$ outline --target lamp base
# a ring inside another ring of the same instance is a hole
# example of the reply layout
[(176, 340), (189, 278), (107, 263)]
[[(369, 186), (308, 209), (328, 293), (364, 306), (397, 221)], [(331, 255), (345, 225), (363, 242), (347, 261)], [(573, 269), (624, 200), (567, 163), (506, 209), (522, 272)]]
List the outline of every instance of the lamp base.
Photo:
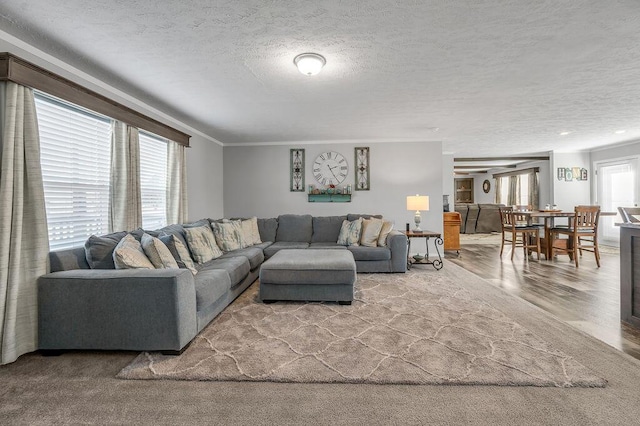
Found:
[(412, 228), (411, 232), (416, 233), (423, 233), (423, 230), (420, 228), (418, 227), (413, 229)]
[(411, 232), (417, 233), (421, 233), (423, 232), (421, 228), (420, 229), (421, 217), (419, 210), (418, 212), (417, 210), (414, 216), (415, 228), (411, 230), (413, 231)]

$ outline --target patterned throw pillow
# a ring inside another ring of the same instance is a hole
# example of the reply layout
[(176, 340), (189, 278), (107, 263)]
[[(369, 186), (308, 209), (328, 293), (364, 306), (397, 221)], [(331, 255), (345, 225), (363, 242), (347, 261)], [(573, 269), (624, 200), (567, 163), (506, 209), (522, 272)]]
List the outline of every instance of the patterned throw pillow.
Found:
[(240, 220), (231, 220), (233, 221), (215, 222), (211, 224), (217, 245), (225, 252), (227, 252), (243, 248), (247, 246), (244, 241), (243, 234), (242, 225)]
[(144, 252), (156, 269), (178, 269), (178, 265), (168, 248), (161, 240), (146, 233), (144, 233), (141, 238), (141, 244)]
[(349, 246), (358, 246), (360, 241), (362, 224), (362, 218), (350, 222), (346, 220), (343, 221), (338, 239), (337, 244)]
[(252, 217), (252, 218), (241, 221), (242, 231), (245, 246), (249, 246), (262, 243), (259, 232), (258, 227), (257, 217)]
[(362, 227), (360, 243), (362, 246), (369, 247), (376, 247), (380, 232), (382, 228), (384, 221), (381, 219), (373, 218), (368, 219), (363, 219), (362, 223)]
[(189, 269), (194, 275), (198, 273), (188, 248), (183, 244), (180, 238), (173, 234), (163, 234), (158, 238), (165, 244), (176, 261), (179, 268), (185, 269)]
[(131, 234), (127, 234), (124, 238), (122, 238), (113, 251), (113, 257), (116, 270), (117, 269), (155, 269), (154, 265), (150, 261), (145, 254), (140, 243)]
[(219, 257), (223, 254), (218, 246), (214, 235), (210, 226), (204, 224), (203, 226), (187, 228), (184, 229), (187, 242), (195, 262), (199, 264), (205, 263), (211, 260)]
[(387, 238), (390, 233), (393, 229), (394, 225), (394, 222), (386, 220), (384, 220), (382, 228), (380, 232), (380, 233), (377, 244), (381, 247), (386, 247), (387, 245)]

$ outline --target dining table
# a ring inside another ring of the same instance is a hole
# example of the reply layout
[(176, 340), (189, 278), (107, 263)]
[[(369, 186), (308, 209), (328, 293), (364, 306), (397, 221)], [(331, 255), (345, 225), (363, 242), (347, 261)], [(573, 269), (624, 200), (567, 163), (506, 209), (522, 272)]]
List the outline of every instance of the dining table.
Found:
[[(575, 216), (575, 211), (567, 211), (557, 210), (536, 210), (514, 211), (516, 213), (525, 217), (526, 217), (528, 226), (534, 224), (534, 219), (543, 219), (544, 227), (544, 236), (541, 240), (541, 249), (545, 255), (545, 259), (549, 260), (552, 258), (551, 254), (552, 250), (550, 242), (551, 240), (551, 230), (555, 225), (555, 218), (567, 218), (569, 220)], [(617, 212), (605, 212), (601, 211), (599, 216), (615, 216)]]

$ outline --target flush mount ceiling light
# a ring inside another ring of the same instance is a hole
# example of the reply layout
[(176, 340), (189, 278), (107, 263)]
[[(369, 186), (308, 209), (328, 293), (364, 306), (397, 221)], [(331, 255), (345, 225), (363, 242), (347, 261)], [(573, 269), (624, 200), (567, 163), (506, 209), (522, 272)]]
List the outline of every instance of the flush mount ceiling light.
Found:
[(299, 71), (303, 74), (310, 76), (318, 74), (326, 63), (326, 59), (321, 55), (314, 53), (302, 53), (304, 54), (297, 55), (294, 59), (294, 63), (297, 67)]
[(622, 134), (626, 132), (626, 130), (617, 130), (613, 133), (618, 134)]
[(569, 131), (562, 131), (564, 132), (560, 132), (559, 135), (561, 136), (565, 136), (571, 134), (571, 132)]

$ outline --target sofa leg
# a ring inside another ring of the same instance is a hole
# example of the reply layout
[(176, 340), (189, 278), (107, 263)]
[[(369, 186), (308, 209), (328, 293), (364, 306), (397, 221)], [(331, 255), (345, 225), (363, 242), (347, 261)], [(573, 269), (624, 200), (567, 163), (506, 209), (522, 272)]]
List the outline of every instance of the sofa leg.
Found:
[(277, 301), (275, 300), (263, 300), (262, 302), (265, 304), (269, 304), (274, 303)]
[(338, 301), (339, 305), (352, 305), (352, 301), (339, 301), (339, 303)]
[(182, 349), (178, 350), (167, 350), (161, 351), (159, 352), (163, 355), (172, 356), (177, 356), (182, 354), (191, 344), (193, 340), (190, 341), (190, 342), (185, 345)]

